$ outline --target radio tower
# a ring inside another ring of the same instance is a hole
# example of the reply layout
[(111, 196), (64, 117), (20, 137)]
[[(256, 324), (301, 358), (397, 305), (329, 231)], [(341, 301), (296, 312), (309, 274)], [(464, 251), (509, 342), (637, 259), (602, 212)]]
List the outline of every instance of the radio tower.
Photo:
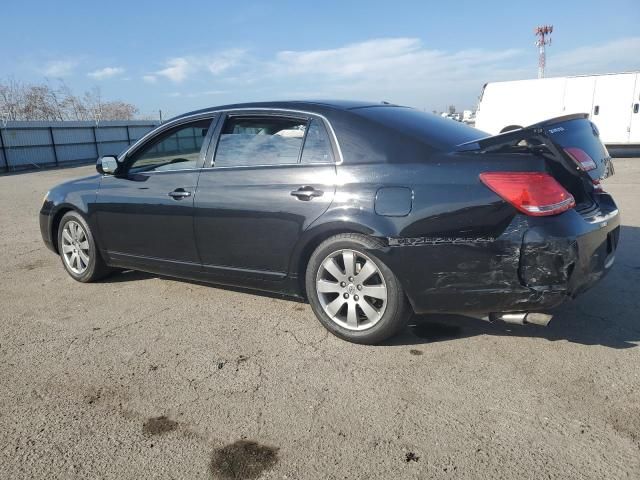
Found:
[(553, 31), (553, 25), (543, 25), (535, 28), (533, 33), (536, 35), (537, 39), (535, 43), (539, 50), (538, 78), (544, 78), (546, 59), (545, 46), (551, 44), (551, 34)]

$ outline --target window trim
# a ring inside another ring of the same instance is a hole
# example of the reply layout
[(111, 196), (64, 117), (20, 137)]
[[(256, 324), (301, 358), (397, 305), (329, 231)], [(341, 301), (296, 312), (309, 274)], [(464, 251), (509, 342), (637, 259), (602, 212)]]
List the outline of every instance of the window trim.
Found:
[(263, 113), (256, 114), (246, 113), (236, 113), (232, 112), (224, 115), (220, 124), (216, 130), (215, 143), (213, 154), (210, 161), (206, 160), (204, 168), (215, 168), (219, 169), (226, 168), (248, 168), (255, 167), (278, 166), (292, 166), (300, 164), (304, 143), (308, 128), (306, 128), (302, 139), (296, 161), (288, 163), (261, 164), (241, 165), (229, 165), (216, 167), (214, 162), (222, 136), (222, 132), (227, 122), (235, 118), (249, 118), (253, 117), (258, 118), (273, 117), (287, 119), (304, 121), (308, 125), (310, 122), (310, 117), (305, 115), (289, 115), (277, 114), (271, 115)]
[[(317, 118), (309, 117), (308, 122), (308, 126), (305, 132), (303, 139), (302, 147), (299, 156), (298, 163), (302, 165), (333, 165), (337, 164), (335, 157), (335, 153), (333, 143), (329, 131), (326, 127), (325, 122)], [(322, 124), (329, 139), (330, 145), (333, 161), (327, 162), (311, 162), (303, 163), (302, 161), (304, 150), (307, 140), (307, 136), (310, 129), (311, 122), (315, 120), (320, 120)]]
[[(164, 174), (176, 172), (195, 171), (202, 170), (204, 162), (211, 145), (211, 141), (218, 126), (218, 122), (220, 115), (220, 111), (210, 111), (189, 115), (165, 122), (144, 135), (117, 157), (118, 163), (121, 165), (127, 164), (129, 157), (145, 146), (151, 141), (167, 132), (167, 131), (184, 124), (210, 119), (211, 123), (201, 149), (197, 166), (193, 168), (188, 168), (171, 170), (143, 172), (146, 174)], [(124, 176), (129, 174), (129, 164), (127, 166)]]
[[(248, 168), (283, 167), (290, 167), (329, 166), (341, 165), (343, 161), (342, 151), (333, 127), (326, 117), (320, 114), (301, 110), (280, 108), (253, 107), (244, 107), (218, 110), (217, 113), (221, 114), (219, 118), (205, 157), (205, 161), (202, 170), (244, 169)], [(233, 116), (251, 116), (252, 112), (259, 116), (266, 116), (289, 117), (305, 119), (309, 122), (313, 119), (318, 119), (322, 121), (329, 135), (333, 152), (334, 161), (330, 162), (322, 162), (305, 164), (301, 163), (301, 157), (304, 147), (304, 142), (306, 139), (307, 129), (304, 136), (297, 163), (277, 164), (238, 165), (228, 166), (214, 166), (214, 161), (220, 138), (221, 131), (227, 119)]]

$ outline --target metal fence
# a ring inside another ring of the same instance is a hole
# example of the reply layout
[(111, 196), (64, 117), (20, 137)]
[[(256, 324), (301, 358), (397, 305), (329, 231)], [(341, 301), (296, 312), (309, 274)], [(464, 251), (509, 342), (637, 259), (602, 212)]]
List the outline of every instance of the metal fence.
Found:
[(61, 121), (57, 122), (35, 121), (12, 121), (0, 126), (0, 172), (6, 172), (56, 166), (62, 166), (94, 162), (102, 155), (116, 155), (159, 124), (152, 121), (105, 121), (98, 124), (90, 121)]

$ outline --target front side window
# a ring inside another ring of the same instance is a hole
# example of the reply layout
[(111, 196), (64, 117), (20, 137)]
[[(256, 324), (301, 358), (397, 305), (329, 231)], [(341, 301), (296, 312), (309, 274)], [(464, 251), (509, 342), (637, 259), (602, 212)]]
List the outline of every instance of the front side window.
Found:
[(130, 161), (129, 173), (134, 173), (154, 171), (165, 171), (198, 168), (201, 149), (212, 119), (206, 119), (181, 125), (171, 129), (152, 140), (134, 153)]
[(220, 135), (214, 161), (214, 167), (293, 164), (298, 162), (308, 120), (297, 118), (266, 116), (237, 117), (233, 116), (226, 120)]
[(314, 119), (310, 123), (307, 134), (305, 139), (303, 151), (301, 159), (302, 163), (334, 163), (334, 158), (331, 143), (328, 133), (322, 121)]

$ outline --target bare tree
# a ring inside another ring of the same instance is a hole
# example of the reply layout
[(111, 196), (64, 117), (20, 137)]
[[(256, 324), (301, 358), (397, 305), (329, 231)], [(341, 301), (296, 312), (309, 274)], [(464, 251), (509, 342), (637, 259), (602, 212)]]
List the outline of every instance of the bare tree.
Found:
[(13, 78), (9, 78), (6, 82), (0, 83), (0, 112), (4, 115), (7, 120), (17, 120), (21, 118), (24, 102), (25, 90), (24, 86)]
[(456, 113), (456, 107), (453, 105), (449, 105), (448, 110), (449, 114), (453, 114)]
[(129, 120), (134, 118), (138, 112), (138, 108), (131, 104), (125, 102), (119, 101), (110, 101), (102, 104), (102, 119), (122, 119)]
[(103, 101), (100, 89), (97, 86), (77, 97), (63, 81), (57, 88), (53, 86), (48, 82), (34, 85), (21, 83), (10, 77), (5, 81), (0, 81), (0, 114), (8, 120), (129, 120), (133, 119), (138, 112), (138, 108), (131, 104), (120, 101)]

